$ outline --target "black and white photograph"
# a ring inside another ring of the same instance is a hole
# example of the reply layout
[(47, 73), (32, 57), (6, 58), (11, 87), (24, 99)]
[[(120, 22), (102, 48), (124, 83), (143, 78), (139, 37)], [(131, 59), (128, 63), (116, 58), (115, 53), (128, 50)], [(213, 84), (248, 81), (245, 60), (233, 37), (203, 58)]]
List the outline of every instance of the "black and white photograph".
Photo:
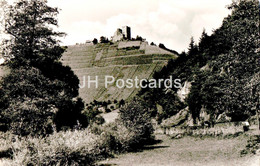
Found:
[(0, 166), (260, 166), (260, 20), (260, 0), (52, 0), (0, 0)]

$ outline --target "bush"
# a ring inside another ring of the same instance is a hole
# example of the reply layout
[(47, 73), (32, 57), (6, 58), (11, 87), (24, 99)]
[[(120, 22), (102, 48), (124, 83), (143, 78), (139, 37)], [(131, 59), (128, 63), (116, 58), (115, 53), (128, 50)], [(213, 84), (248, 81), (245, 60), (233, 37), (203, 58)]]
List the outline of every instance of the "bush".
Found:
[(121, 107), (125, 105), (125, 102), (122, 98), (119, 102), (119, 107)]
[(24, 135), (33, 134), (31, 135), (44, 134), (51, 132), (52, 118), (57, 110), (54, 104), (53, 96), (59, 96), (57, 92), (54, 89), (58, 88), (57, 84), (53, 83), (49, 79), (45, 78), (39, 70), (35, 68), (29, 69), (23, 68), (19, 68), (21, 69), (13, 70), (12, 74), (6, 76), (2, 78), (1, 86), (0, 88), (2, 93), (0, 95), (0, 119), (4, 121), (7, 129), (18, 135)]
[(132, 101), (132, 102), (125, 106), (120, 109), (119, 120), (121, 124), (129, 130), (129, 133), (133, 133), (133, 137), (130, 142), (129, 146), (134, 149), (135, 149), (141, 146), (141, 147), (148, 141), (152, 140), (153, 138), (153, 132), (154, 130), (151, 122), (151, 118), (149, 112), (146, 108), (144, 108), (140, 102), (136, 101)]
[(107, 113), (111, 112), (112, 111), (108, 108), (106, 108), (105, 111)]
[(115, 108), (114, 104), (113, 106), (112, 104), (110, 107), (111, 110), (114, 110)]
[(82, 165), (93, 165), (96, 160), (102, 159), (109, 156), (108, 151), (104, 146), (105, 144), (103, 140), (101, 135), (95, 135), (87, 130), (75, 130), (73, 131), (60, 132), (58, 133), (56, 132), (51, 135), (47, 137), (41, 138), (36, 138), (30, 137), (19, 139), (16, 136), (16, 141), (11, 143), (13, 154), (13, 160), (11, 160), (5, 165), (71, 165), (75, 166)]
[[(80, 130), (72, 130), (56, 132), (48, 136), (39, 138), (30, 136), (24, 137), (20, 137), (13, 135), (6, 135), (4, 139), (0, 138), (0, 145), (5, 148), (0, 148), (0, 152), (3, 152), (3, 157), (8, 154), (12, 154), (12, 160), (8, 160), (6, 165), (84, 165), (93, 165), (98, 160), (110, 157), (115, 153), (119, 153), (129, 151), (133, 151), (141, 148), (153, 138), (153, 129), (150, 117), (145, 108), (138, 102), (134, 101), (124, 107), (120, 111), (120, 117), (115, 122), (102, 126), (94, 124), (88, 129)], [(9, 149), (13, 149), (11, 153)]]
[(254, 136), (250, 136), (249, 140), (247, 142), (246, 148), (244, 149), (240, 152), (241, 156), (243, 156), (249, 153), (256, 154), (257, 150), (259, 150), (260, 146), (260, 135), (252, 135)]
[(96, 124), (101, 125), (105, 123), (105, 119), (100, 115), (97, 116), (93, 119)]

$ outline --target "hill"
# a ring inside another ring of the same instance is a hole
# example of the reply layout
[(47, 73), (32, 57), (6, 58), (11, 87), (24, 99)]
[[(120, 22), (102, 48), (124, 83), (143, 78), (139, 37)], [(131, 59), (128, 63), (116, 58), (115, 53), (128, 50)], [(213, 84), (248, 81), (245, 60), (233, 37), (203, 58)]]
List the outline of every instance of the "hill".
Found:
[[(174, 88), (170, 89), (164, 87), (160, 89), (144, 89), (138, 94), (143, 99), (159, 122), (172, 116), (176, 116), (182, 110), (187, 107), (189, 115), (192, 116), (193, 124), (199, 125), (209, 121), (213, 124), (218, 122), (223, 116), (225, 120), (230, 119), (230, 121), (242, 121), (249, 120), (257, 115), (259, 108), (260, 91), (259, 38), (259, 2), (255, 0), (249, 1), (234, 2), (228, 7), (232, 13), (224, 19), (222, 25), (209, 36), (204, 30), (197, 45), (192, 38), (187, 53), (183, 53), (177, 58), (171, 61), (160, 71), (154, 75), (154, 79), (166, 78), (172, 76), (181, 79), (184, 88), (181, 92)], [(185, 123), (185, 120), (177, 121), (175, 117), (169, 120)], [(164, 92), (167, 89), (167, 93)]]
[(80, 95), (84, 101), (89, 102), (96, 100), (100, 101), (104, 100), (125, 99), (123, 100), (133, 97), (137, 93), (139, 89), (135, 88), (118, 88), (114, 85), (109, 85), (107, 89), (104, 84), (105, 76), (113, 76), (115, 80), (120, 79), (134, 79), (136, 76), (140, 79), (146, 79), (151, 78), (154, 72), (159, 70), (166, 65), (169, 59), (177, 58), (177, 55), (171, 52), (156, 46), (149, 45), (147, 42), (139, 41), (120, 41), (113, 43), (99, 43), (95, 45), (91, 44), (82, 44), (78, 45), (68, 46), (67, 50), (61, 58), (64, 65), (70, 66), (80, 80), (82, 84), (84, 80), (83, 77), (87, 79), (89, 75), (91, 80), (95, 80), (95, 76), (98, 76), (98, 88), (96, 88), (94, 83), (90, 84), (90, 88), (86, 87), (79, 90)]

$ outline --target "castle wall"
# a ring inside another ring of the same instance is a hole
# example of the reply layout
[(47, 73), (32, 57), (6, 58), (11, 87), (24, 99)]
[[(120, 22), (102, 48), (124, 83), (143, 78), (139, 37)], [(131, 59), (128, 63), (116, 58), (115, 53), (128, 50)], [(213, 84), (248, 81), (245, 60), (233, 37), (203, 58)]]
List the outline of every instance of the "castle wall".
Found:
[(120, 43), (119, 41), (118, 48), (119, 49), (120, 49), (132, 47), (140, 47), (141, 45), (141, 41), (121, 41)]

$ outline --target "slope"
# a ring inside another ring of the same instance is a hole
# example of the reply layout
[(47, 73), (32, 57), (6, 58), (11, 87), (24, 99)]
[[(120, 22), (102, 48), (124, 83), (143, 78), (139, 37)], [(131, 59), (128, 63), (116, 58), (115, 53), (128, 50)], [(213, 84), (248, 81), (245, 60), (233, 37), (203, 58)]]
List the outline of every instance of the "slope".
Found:
[(91, 83), (89, 87), (81, 88), (79, 92), (84, 101), (89, 102), (96, 100), (101, 101), (105, 100), (124, 99), (124, 100), (132, 97), (138, 92), (138, 89), (134, 87), (132, 88), (119, 88), (112, 84), (105, 88), (105, 76), (113, 76), (115, 80), (120, 79), (126, 80), (127, 79), (134, 79), (136, 76), (140, 79), (146, 79), (151, 78), (152, 74), (156, 71), (160, 69), (167, 64), (168, 60), (178, 56), (168, 51), (155, 46), (148, 45), (148, 42), (134, 41), (120, 41), (122, 42), (110, 43), (100, 43), (96, 45), (86, 44), (76, 45), (68, 47), (67, 52), (63, 55), (62, 60), (63, 64), (70, 66), (77, 76), (79, 77), (81, 84), (83, 84), (84, 78), (85, 75), (86, 82), (89, 75), (91, 80), (95, 80), (96, 76), (98, 77), (98, 85), (97, 89), (95, 83)]

